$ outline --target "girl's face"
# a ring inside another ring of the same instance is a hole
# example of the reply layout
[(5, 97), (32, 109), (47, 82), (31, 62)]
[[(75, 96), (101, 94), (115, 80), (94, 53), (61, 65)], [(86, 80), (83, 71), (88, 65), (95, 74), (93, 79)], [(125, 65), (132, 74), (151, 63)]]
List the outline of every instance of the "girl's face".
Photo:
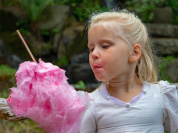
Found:
[(109, 32), (102, 26), (97, 26), (89, 29), (88, 36), (88, 47), (90, 51), (89, 58), (89, 62), (92, 69), (97, 80), (100, 81), (108, 81), (116, 79), (121, 79), (125, 77), (126, 79), (129, 74), (130, 70), (129, 58), (130, 54), (130, 50), (128, 44), (120, 38), (117, 37), (112, 34), (114, 33)]

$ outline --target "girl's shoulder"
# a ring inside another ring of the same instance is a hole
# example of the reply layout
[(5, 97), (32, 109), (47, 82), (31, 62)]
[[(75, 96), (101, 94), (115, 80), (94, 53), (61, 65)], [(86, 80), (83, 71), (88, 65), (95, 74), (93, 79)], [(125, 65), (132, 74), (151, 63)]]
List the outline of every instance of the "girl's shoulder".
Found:
[(161, 94), (163, 99), (164, 109), (164, 127), (166, 131), (173, 133), (177, 133), (178, 129), (178, 94), (176, 88), (176, 86), (171, 84), (167, 81), (159, 81), (158, 84), (159, 85)]
[(175, 112), (175, 107), (177, 112), (178, 110), (178, 94), (176, 88), (176, 86), (171, 84), (167, 81), (159, 81), (158, 84), (160, 88), (160, 90), (162, 97), (164, 105), (164, 108), (167, 110), (174, 110)]
[(167, 109), (171, 110), (175, 108), (177, 108), (178, 104), (178, 93), (176, 89), (176, 86), (172, 84), (171, 84), (167, 81), (161, 81), (163, 80), (160, 81), (157, 83), (156, 84), (152, 83), (150, 85), (150, 87), (149, 87), (153, 95), (160, 95), (164, 106), (164, 110), (165, 108), (167, 111)]
[(162, 80), (158, 82), (159, 88), (160, 86), (160, 91), (163, 96), (168, 96), (173, 95), (177, 96), (177, 92), (176, 87), (175, 85), (171, 84), (167, 81), (164, 81)]
[(176, 86), (172, 84), (167, 81), (164, 81), (162, 80), (157, 83), (149, 83), (151, 84), (148, 83), (149, 88), (154, 91), (160, 92), (161, 95), (163, 95), (176, 94), (177, 96), (177, 93)]

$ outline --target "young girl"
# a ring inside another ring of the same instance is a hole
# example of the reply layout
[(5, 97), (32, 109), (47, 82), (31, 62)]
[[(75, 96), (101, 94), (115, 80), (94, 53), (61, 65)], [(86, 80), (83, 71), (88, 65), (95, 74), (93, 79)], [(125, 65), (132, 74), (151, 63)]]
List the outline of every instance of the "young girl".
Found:
[(90, 51), (89, 58), (89, 62), (92, 69), (97, 80), (103, 82), (99, 88), (90, 94), (93, 100), (88, 105), (84, 113), (81, 126), (80, 133), (164, 133), (165, 130), (168, 133), (178, 133), (178, 99), (176, 89), (176, 87), (164, 81), (157, 82), (157, 76), (153, 56), (150, 45), (149, 37), (145, 26), (138, 17), (127, 11), (121, 11), (119, 12), (116, 11), (110, 12), (99, 13), (92, 16), (89, 22), (88, 31), (88, 47)]

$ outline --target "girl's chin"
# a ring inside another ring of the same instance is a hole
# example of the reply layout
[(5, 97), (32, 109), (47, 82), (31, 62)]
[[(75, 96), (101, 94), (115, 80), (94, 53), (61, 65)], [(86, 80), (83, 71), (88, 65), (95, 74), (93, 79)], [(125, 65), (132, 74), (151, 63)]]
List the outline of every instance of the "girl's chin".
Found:
[(95, 75), (95, 77), (98, 81), (102, 82), (106, 82), (107, 81), (105, 77), (100, 75)]
[(105, 82), (105, 80), (95, 78), (97, 79), (97, 81), (101, 82)]

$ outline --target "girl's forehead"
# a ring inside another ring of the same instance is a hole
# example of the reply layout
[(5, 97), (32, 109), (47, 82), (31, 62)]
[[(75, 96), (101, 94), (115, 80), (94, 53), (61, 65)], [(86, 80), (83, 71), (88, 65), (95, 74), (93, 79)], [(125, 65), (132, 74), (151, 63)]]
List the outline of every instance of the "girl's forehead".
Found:
[(90, 28), (88, 31), (88, 37), (91, 36), (95, 37), (95, 36), (97, 33), (98, 31), (100, 34), (101, 35), (110, 36), (111, 37), (118, 38), (119, 37), (120, 39), (121, 35), (121, 34), (115, 30), (116, 31), (112, 30), (112, 28), (111, 27), (100, 24), (96, 25), (94, 25), (91, 27)]
[(107, 29), (103, 26), (101, 25), (96, 25), (98, 26), (91, 27), (88, 32), (88, 36), (89, 38), (92, 37), (105, 37), (103, 36), (108, 37), (106, 36), (111, 37), (117, 37), (115, 36), (114, 35), (111, 31)]
[(125, 26), (118, 21), (110, 20), (105, 21), (103, 20), (104, 21), (99, 21), (94, 23), (94, 22), (90, 24), (89, 29), (93, 28), (94, 27), (99, 27), (97, 26), (102, 27), (108, 32), (110, 32), (117, 36), (121, 34), (123, 34), (123, 29), (124, 31), (123, 26)]

